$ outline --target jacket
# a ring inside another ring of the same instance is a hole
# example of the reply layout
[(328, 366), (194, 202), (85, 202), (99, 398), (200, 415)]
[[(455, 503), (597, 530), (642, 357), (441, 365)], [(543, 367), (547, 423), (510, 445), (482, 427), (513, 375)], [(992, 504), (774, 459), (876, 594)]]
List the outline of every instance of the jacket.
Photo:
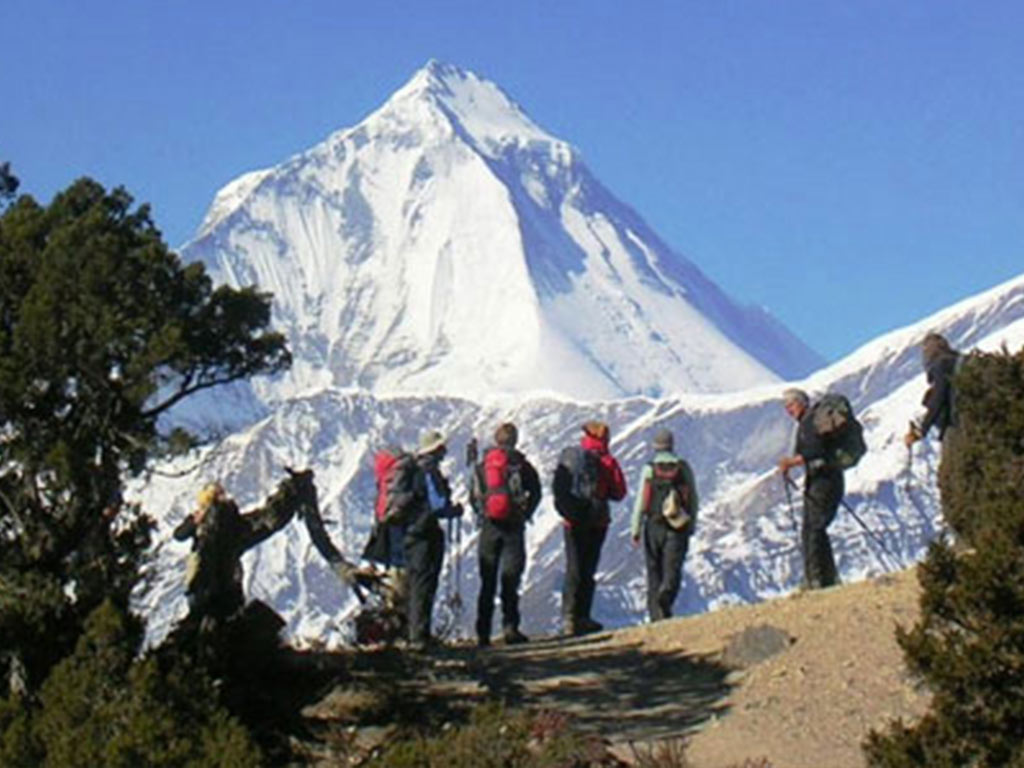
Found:
[[(646, 496), (645, 489), (653, 474), (652, 464), (658, 464), (665, 463), (669, 464), (682, 462), (684, 479), (690, 490), (687, 502), (687, 510), (693, 519), (695, 525), (699, 501), (694, 476), (689, 464), (671, 452), (665, 451), (658, 451), (651, 461), (643, 466), (639, 479), (632, 513), (630, 529), (632, 538), (639, 537), (645, 513), (644, 505)], [(691, 525), (688, 529), (691, 533), (695, 526)]]

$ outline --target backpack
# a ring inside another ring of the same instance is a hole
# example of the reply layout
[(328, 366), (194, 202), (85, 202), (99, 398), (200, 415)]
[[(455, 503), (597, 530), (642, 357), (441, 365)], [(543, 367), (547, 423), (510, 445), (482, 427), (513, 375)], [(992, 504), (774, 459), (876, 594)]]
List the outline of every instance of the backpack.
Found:
[(524, 520), (528, 509), (528, 496), (524, 486), (522, 460), (515, 452), (496, 447), (487, 451), (477, 470), (481, 480), (480, 485), (483, 491), (483, 501), (482, 510), (485, 517), (495, 521)]
[(399, 449), (389, 447), (376, 452), (374, 460), (374, 473), (377, 493), (375, 503), (375, 519), (381, 524), (405, 524), (415, 511), (415, 478), (418, 467), (412, 455)]
[(683, 461), (671, 462), (650, 463), (651, 475), (643, 490), (645, 496), (643, 508), (646, 514), (659, 514), (669, 527), (675, 530), (686, 530), (691, 524), (692, 516), (688, 510), (690, 502), (690, 487), (686, 482)]
[(836, 393), (827, 393), (813, 406), (811, 416), (814, 429), (830, 446), (833, 460), (843, 471), (856, 465), (866, 452), (867, 448), (863, 435), (863, 427), (856, 418), (849, 400), (843, 395)]
[[(603, 501), (600, 490), (600, 457), (597, 452), (583, 449), (577, 446), (564, 448), (559, 457), (559, 464), (556, 470), (555, 499), (556, 510), (566, 519), (573, 522), (581, 522), (586, 520), (599, 510)], [(568, 473), (567, 483), (558, 482), (560, 473)]]

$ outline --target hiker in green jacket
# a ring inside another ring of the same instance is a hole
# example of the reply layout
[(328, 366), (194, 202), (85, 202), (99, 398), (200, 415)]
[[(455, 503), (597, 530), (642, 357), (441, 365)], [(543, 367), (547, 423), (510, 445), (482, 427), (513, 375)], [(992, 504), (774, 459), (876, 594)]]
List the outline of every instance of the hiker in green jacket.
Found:
[(642, 468), (631, 521), (631, 535), (634, 546), (639, 546), (642, 539), (646, 562), (648, 611), (651, 622), (671, 617), (673, 605), (680, 588), (683, 562), (688, 549), (689, 540), (695, 528), (698, 499), (693, 472), (688, 463), (673, 453), (674, 444), (673, 433), (663, 428), (654, 437), (652, 444), (655, 454), (651, 461)]

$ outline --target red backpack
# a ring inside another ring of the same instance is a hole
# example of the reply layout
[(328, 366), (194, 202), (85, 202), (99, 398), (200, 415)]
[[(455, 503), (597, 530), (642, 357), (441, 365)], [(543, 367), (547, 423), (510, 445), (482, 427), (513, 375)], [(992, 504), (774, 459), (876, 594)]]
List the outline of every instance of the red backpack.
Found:
[(487, 518), (498, 521), (521, 520), (525, 519), (527, 505), (526, 492), (523, 484), (521, 459), (512, 451), (495, 447), (487, 451), (479, 467), (484, 495), (483, 513)]
[(378, 522), (390, 524), (401, 524), (407, 521), (413, 511), (415, 498), (414, 480), (417, 467), (414, 457), (410, 454), (395, 448), (385, 448), (376, 453), (374, 459), (374, 473), (377, 491), (375, 506), (375, 517)]

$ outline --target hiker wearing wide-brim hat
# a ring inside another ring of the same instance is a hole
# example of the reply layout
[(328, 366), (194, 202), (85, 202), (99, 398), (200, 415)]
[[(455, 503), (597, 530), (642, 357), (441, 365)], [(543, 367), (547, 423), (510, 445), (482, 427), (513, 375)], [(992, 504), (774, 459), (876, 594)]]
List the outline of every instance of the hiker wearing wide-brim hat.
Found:
[(417, 452), (417, 456), (425, 456), (433, 453), (442, 448), (446, 450), (446, 440), (440, 431), (430, 430), (423, 433), (420, 437)]
[(420, 436), (415, 458), (420, 469), (414, 480), (414, 495), (419, 501), (418, 508), (413, 513), (404, 533), (404, 548), (408, 594), (408, 619), (410, 648), (424, 649), (435, 642), (431, 634), (432, 612), (443, 562), (444, 548), (444, 535), (438, 519), (462, 517), (462, 505), (451, 503), (451, 487), (439, 468), (446, 451), (446, 440), (438, 430), (427, 430)]
[(635, 547), (643, 543), (647, 581), (647, 602), (650, 621), (665, 619), (672, 615), (672, 608), (680, 588), (683, 563), (688, 549), (689, 540), (695, 528), (698, 500), (694, 476), (689, 464), (674, 453), (674, 438), (672, 432), (662, 428), (653, 436), (652, 445), (654, 456), (641, 470), (631, 523), (631, 537)]

